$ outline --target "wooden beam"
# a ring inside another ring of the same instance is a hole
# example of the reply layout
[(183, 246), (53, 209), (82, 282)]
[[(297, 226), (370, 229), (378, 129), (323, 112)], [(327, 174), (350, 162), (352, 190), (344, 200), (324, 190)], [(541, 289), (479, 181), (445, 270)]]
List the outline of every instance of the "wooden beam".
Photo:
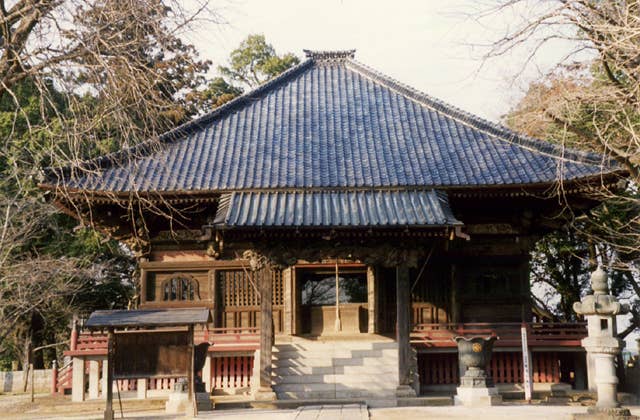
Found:
[(460, 322), (460, 304), (458, 295), (459, 291), (459, 284), (457, 275), (456, 270), (456, 265), (452, 264), (450, 268), (450, 322), (455, 324)]
[(396, 333), (398, 345), (399, 381), (399, 386), (409, 386), (411, 382), (410, 360), (411, 354), (410, 342), (411, 316), (410, 288), (409, 269), (407, 265), (400, 265), (396, 267), (396, 294), (397, 314)]
[(263, 268), (255, 272), (258, 277), (258, 281), (260, 293), (260, 309), (261, 313), (260, 322), (260, 387), (261, 391), (271, 391), (271, 381), (272, 347), (274, 339), (273, 332), (272, 295), (271, 269)]
[(106, 407), (104, 413), (104, 420), (114, 420), (113, 404), (113, 383), (114, 361), (114, 329), (109, 327), (108, 336), (107, 366), (106, 391)]
[(195, 381), (194, 370), (194, 325), (190, 324), (188, 327), (189, 343), (189, 365), (187, 374), (188, 384), (188, 400), (191, 405), (192, 416), (197, 416), (197, 405), (195, 395), (194, 379)]

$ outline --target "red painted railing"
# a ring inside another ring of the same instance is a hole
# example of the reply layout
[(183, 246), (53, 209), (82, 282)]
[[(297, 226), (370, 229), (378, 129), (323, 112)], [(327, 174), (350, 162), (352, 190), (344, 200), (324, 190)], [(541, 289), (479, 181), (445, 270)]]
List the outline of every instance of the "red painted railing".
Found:
[[(420, 353), (418, 357), (418, 368), (421, 384), (426, 385), (446, 385), (459, 383), (458, 353)], [(523, 382), (522, 356), (521, 352), (494, 352), (488, 367), (488, 373), (493, 379), (495, 383), (508, 384), (518, 384)], [(557, 383), (561, 381), (560, 374), (560, 361), (556, 352), (533, 352), (532, 357), (532, 382), (537, 383)]]
[(254, 356), (224, 356), (222, 357), (213, 357), (211, 367), (212, 388), (220, 390), (230, 389), (245, 388), (251, 387), (250, 386), (254, 360)]
[(580, 347), (580, 342), (587, 334), (586, 323), (461, 323), (457, 324), (449, 323), (426, 323), (414, 325), (411, 335), (411, 343), (418, 348), (457, 347), (453, 339), (457, 336), (486, 336), (491, 335), (499, 337), (493, 347), (521, 347), (521, 327), (525, 326), (527, 330), (527, 339), (529, 347)]
[(210, 343), (209, 352), (227, 352), (232, 351), (236, 352), (241, 351), (253, 351), (259, 349), (260, 336), (259, 329), (255, 327), (238, 327), (234, 328), (213, 328), (194, 332), (194, 342), (197, 344), (207, 341)]
[(71, 361), (57, 370), (57, 375), (54, 375), (53, 381), (55, 382), (53, 387), (57, 393), (64, 394), (66, 389), (71, 389), (72, 385), (72, 363)]
[(70, 350), (64, 352), (65, 356), (107, 356), (108, 337), (105, 333), (84, 332), (74, 336), (72, 335)]
[[(207, 341), (210, 343), (209, 352), (246, 351), (252, 351), (259, 348), (259, 328), (238, 327), (240, 328), (216, 328), (205, 330), (196, 331), (194, 334), (194, 342), (196, 345)], [(106, 356), (108, 344), (108, 336), (100, 332), (83, 332), (72, 336), (72, 340), (70, 346), (70, 350), (64, 352), (64, 356)]]
[(432, 385), (455, 384), (459, 383), (458, 357), (458, 353), (431, 353), (427, 354), (418, 354), (418, 371), (421, 385)]

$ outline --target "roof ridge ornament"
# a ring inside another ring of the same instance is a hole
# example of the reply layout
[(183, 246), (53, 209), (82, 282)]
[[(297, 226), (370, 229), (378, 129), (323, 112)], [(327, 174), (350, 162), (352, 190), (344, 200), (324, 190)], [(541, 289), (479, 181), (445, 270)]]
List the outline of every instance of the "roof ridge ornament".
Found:
[(316, 61), (330, 61), (328, 62), (342, 61), (346, 59), (353, 59), (355, 56), (355, 49), (347, 50), (329, 50), (319, 51), (304, 49), (303, 51), (308, 59)]

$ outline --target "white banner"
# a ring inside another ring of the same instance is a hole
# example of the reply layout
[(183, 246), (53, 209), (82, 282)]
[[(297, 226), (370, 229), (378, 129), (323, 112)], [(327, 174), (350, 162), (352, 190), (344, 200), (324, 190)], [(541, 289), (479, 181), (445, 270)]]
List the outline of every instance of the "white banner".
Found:
[(531, 374), (531, 367), (529, 357), (528, 345), (527, 336), (527, 329), (524, 325), (521, 329), (522, 347), (523, 372), (524, 384), (525, 400), (531, 401), (532, 397), (533, 386)]

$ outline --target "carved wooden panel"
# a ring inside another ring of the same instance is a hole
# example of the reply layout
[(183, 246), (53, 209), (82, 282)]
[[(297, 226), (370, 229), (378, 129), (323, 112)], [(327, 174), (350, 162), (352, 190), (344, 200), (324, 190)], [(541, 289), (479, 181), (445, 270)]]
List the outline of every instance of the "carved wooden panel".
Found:
[(178, 301), (199, 301), (211, 299), (209, 281), (209, 270), (192, 271), (182, 270), (180, 271), (168, 271), (146, 272), (146, 278), (145, 297), (146, 302), (167, 303)]

